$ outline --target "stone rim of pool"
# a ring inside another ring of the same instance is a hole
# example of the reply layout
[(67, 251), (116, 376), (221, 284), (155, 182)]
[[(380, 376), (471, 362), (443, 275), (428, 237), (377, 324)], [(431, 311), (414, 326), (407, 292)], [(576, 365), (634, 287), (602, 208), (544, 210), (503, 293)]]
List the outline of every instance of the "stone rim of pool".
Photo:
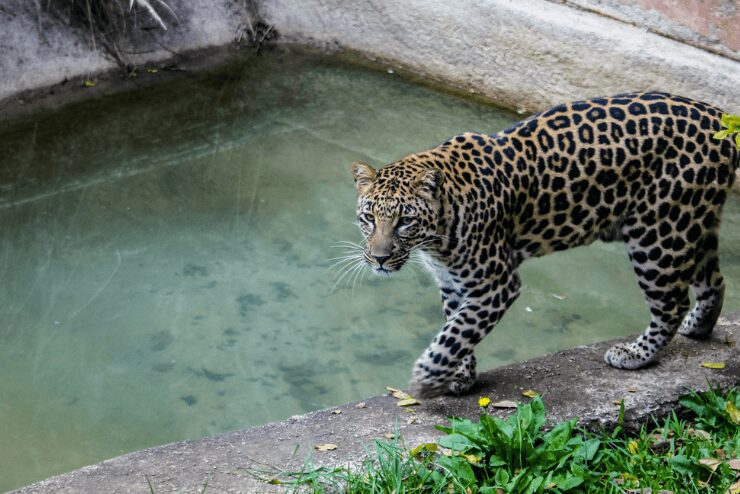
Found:
[[(396, 400), (386, 395), (369, 398), (359, 408), (356, 402), (293, 417), (287, 420), (196, 440), (184, 441), (135, 452), (58, 476), (12, 491), (17, 494), (46, 493), (143, 492), (148, 490), (150, 481), (155, 492), (199, 491), (207, 483), (209, 492), (258, 492), (281, 491), (281, 487), (258, 480), (249, 470), (269, 477), (287, 469), (299, 470), (310, 454), (313, 467), (347, 465), (362, 459), (367, 443), (397, 429), (408, 447), (432, 441), (440, 434), (433, 428), (450, 415), (473, 418), (478, 415), (478, 396), (488, 396), (496, 400), (526, 401), (521, 392), (533, 388), (542, 392), (550, 423), (578, 416), (580, 426), (594, 430), (616, 427), (619, 408), (614, 402), (624, 399), (625, 413), (623, 428), (636, 431), (652, 417), (664, 417), (674, 410), (680, 397), (689, 390), (706, 390), (708, 385), (735, 386), (740, 382), (740, 355), (726, 342), (740, 339), (740, 311), (721, 317), (710, 340), (699, 342), (678, 336), (662, 354), (658, 364), (640, 371), (625, 371), (612, 368), (602, 362), (602, 353), (613, 343), (627, 338), (587, 345), (483, 372), (472, 394), (460, 397), (446, 396), (430, 400), (411, 410), (397, 407)], [(312, 445), (328, 442), (338, 445), (336, 451), (315, 452)], [(701, 364), (708, 361), (725, 363), (724, 370), (705, 369)], [(501, 417), (511, 412), (495, 411)]]

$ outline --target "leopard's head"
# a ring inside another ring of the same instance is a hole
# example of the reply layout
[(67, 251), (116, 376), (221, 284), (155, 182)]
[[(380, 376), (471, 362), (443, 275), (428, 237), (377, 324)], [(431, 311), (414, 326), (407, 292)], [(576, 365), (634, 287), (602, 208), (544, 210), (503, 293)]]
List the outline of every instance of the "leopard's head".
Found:
[(358, 194), (357, 213), (357, 223), (365, 239), (364, 260), (376, 275), (387, 276), (403, 267), (413, 249), (424, 246), (429, 246), (441, 237), (437, 233), (438, 222), (441, 206), (440, 198), (443, 179), (443, 175), (440, 170), (415, 161), (403, 160), (377, 170), (362, 162), (356, 162), (351, 166)]

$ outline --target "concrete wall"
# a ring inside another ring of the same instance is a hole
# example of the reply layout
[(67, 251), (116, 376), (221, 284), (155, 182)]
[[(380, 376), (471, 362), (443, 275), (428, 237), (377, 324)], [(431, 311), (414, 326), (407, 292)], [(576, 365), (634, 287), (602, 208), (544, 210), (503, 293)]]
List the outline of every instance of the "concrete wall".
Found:
[(543, 0), (460, 0), (453, 2), (442, 0), (268, 0), (261, 4), (262, 13), (269, 23), (273, 23), (285, 38), (353, 49), (402, 65), (446, 82), (476, 90), (507, 105), (535, 111), (569, 99), (643, 89), (660, 89), (714, 103), (730, 111), (740, 112), (740, 63), (604, 16)]
[[(1, 0), (0, 5), (0, 100), (28, 89), (36, 89), (69, 80), (80, 86), (82, 78), (93, 78), (95, 74), (116, 68), (118, 63), (98, 42), (94, 49), (88, 27), (67, 24), (64, 14), (52, 15), (40, 7), (45, 0)], [(160, 14), (168, 29), (164, 30), (155, 27), (150, 16), (141, 10), (136, 15), (136, 27), (131, 29), (131, 41), (121, 46), (121, 58), (134, 64), (167, 59), (186, 50), (229, 44), (242, 33), (249, 21), (248, 4), (245, 0), (165, 0), (178, 17), (176, 18), (160, 7)]]
[(567, 4), (601, 13), (622, 21), (634, 24), (660, 34), (727, 56), (740, 61), (740, 2), (734, 0), (565, 0)]
[[(738, 35), (729, 25), (737, 18), (736, 0), (688, 0), (680, 3), (663, 0), (502, 0), (322, 0), (166, 0), (179, 18), (161, 12), (170, 29), (142, 29), (153, 23), (141, 12), (131, 44), (124, 47), (123, 57), (134, 63), (167, 59), (187, 50), (228, 44), (245, 33), (258, 17), (273, 25), (284, 40), (350, 50), (408, 68), (431, 79), (476, 91), (505, 105), (529, 111), (538, 110), (566, 100), (642, 89), (660, 89), (708, 101), (734, 113), (740, 113), (740, 62), (732, 59)], [(87, 28), (71, 26), (37, 8), (47, 0), (3, 0), (0, 9), (0, 100), (28, 89), (42, 88), (69, 80), (78, 87), (83, 79), (115, 67), (115, 61), (99, 46), (93, 51)], [(702, 15), (682, 18), (693, 4)], [(658, 28), (676, 34), (675, 39), (655, 32)], [(727, 57), (708, 51), (726, 50)], [(713, 46), (698, 47), (716, 39)], [(706, 23), (689, 24), (704, 18)]]

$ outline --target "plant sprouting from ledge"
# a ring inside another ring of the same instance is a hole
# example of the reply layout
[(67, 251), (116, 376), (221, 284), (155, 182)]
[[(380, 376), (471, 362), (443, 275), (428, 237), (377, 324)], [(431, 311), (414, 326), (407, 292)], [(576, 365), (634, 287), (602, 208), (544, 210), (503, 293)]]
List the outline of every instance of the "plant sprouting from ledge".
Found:
[(740, 115), (723, 114), (721, 120), (724, 129), (714, 134), (713, 138), (719, 140), (727, 138), (729, 136), (734, 136), (735, 145), (738, 150), (740, 150)]

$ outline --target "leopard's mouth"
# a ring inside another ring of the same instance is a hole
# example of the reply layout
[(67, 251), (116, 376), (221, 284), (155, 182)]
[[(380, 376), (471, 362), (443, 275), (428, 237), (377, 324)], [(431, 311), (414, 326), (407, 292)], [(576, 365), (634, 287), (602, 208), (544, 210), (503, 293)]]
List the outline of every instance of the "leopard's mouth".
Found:
[(388, 277), (401, 269), (408, 257), (407, 253), (402, 255), (394, 255), (393, 258), (385, 260), (380, 264), (375, 260), (366, 255), (365, 259), (373, 274), (383, 277)]
[(392, 271), (380, 266), (379, 266), (372, 269), (373, 273), (378, 276), (384, 277), (388, 277), (391, 275)]

